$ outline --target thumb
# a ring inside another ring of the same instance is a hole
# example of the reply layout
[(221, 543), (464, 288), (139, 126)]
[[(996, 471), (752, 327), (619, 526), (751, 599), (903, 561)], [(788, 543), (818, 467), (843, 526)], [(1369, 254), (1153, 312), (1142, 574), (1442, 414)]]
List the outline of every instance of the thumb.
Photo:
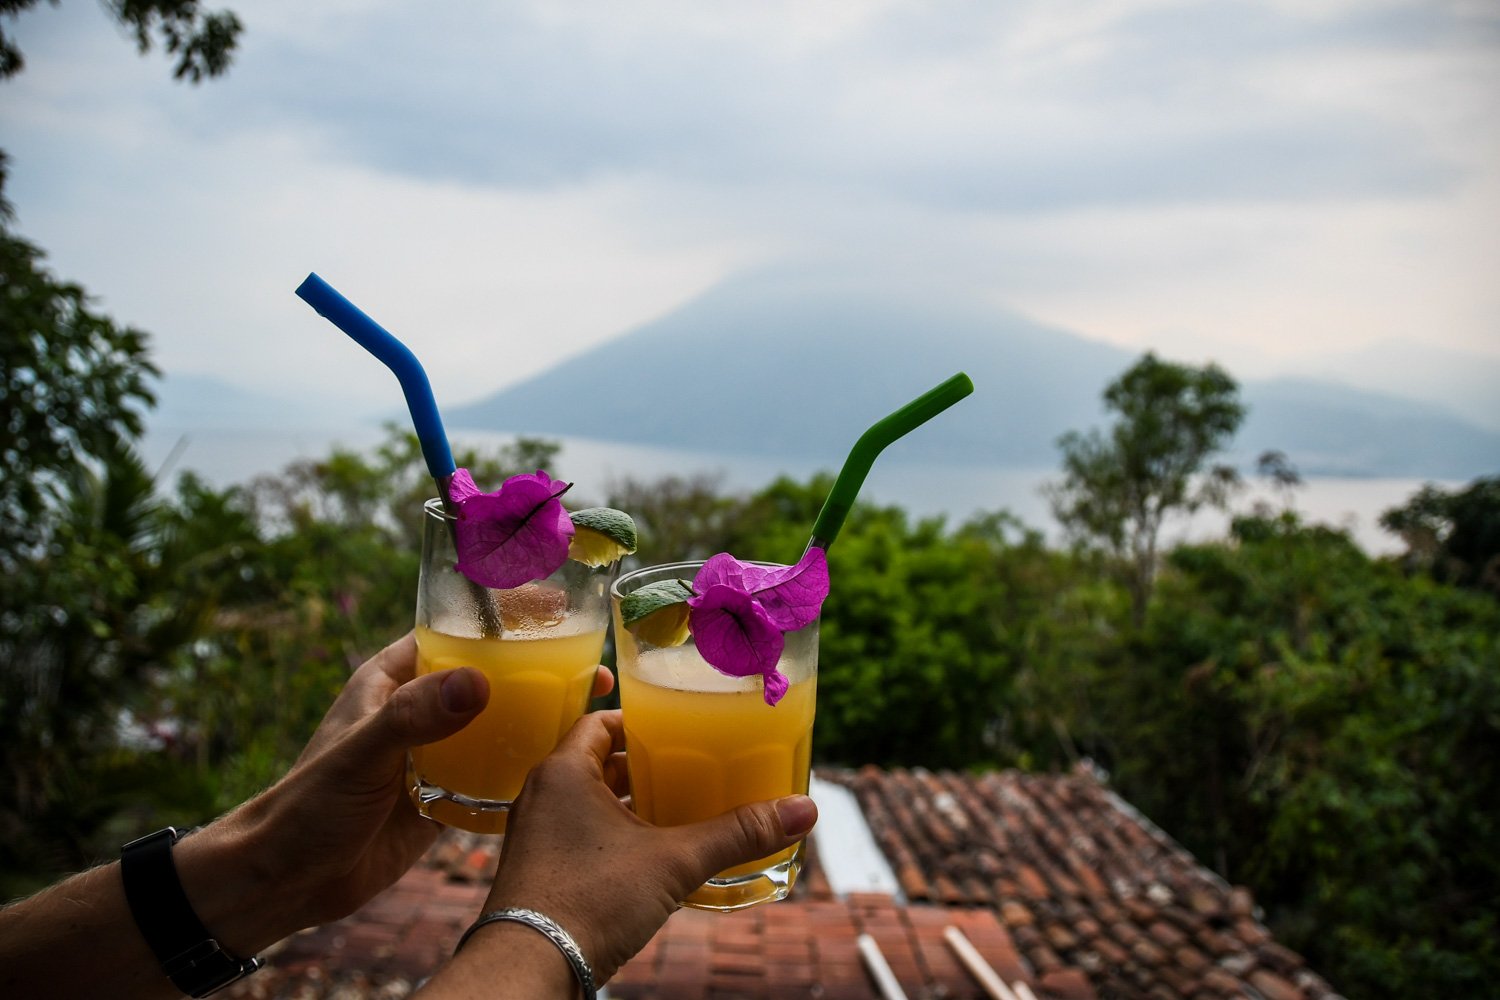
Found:
[(676, 829), (691, 840), (691, 860), (698, 870), (689, 872), (690, 890), (723, 869), (754, 861), (790, 847), (806, 836), (816, 822), (818, 811), (815, 802), (807, 795), (792, 795), (781, 798), (743, 805), (712, 819)]
[(351, 741), (351, 749), (362, 755), (403, 754), (411, 747), (436, 741), (459, 731), (480, 713), (489, 699), (489, 682), (481, 671), (467, 666), (423, 675), (400, 686), (378, 711), (364, 721)]

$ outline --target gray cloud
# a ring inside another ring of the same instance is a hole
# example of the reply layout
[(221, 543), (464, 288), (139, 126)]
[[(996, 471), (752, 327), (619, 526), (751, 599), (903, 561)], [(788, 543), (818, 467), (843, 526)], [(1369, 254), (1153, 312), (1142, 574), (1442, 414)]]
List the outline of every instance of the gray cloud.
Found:
[[(891, 0), (855, 5), (705, 5), (667, 0), (623, 4), (413, 4), (399, 0), (261, 1), (245, 8), (246, 46), (228, 79), (196, 88), (173, 85), (160, 57), (140, 59), (95, 6), (74, 1), (20, 19), (32, 67), (0, 89), (0, 124), (16, 164), (9, 188), (27, 231), (120, 316), (154, 331), (167, 368), (273, 380), (279, 389), (316, 394), (318, 368), (347, 357), (289, 292), (308, 268), (341, 278), (393, 327), (438, 337), (433, 369), (450, 393), (472, 393), (536, 370), (661, 313), (736, 269), (798, 252), (852, 254), (906, 282), (933, 272), (1043, 320), (1133, 348), (1172, 342), (1196, 358), (1207, 335), (1268, 371), (1311, 349), (1351, 350), (1374, 336), (1494, 353), (1497, 170), (1500, 8), (1440, 0), (1355, 0), (1307, 13), (1286, 0), (1023, 0), (1002, 4)], [(524, 330), (502, 372), (478, 369), (462, 355), (500, 330)], [(337, 388), (385, 400), (384, 372), (353, 372)], [(266, 361), (279, 353), (317, 359), (299, 371)]]
[[(1018, 53), (1007, 48), (1019, 19), (980, 5), (946, 4), (899, 9), (851, 37), (797, 54), (768, 53), (743, 40), (677, 31), (668, 23), (623, 37), (546, 22), (511, 4), (488, 9), (401, 6), (372, 11), (342, 26), (338, 42), (265, 39), (248, 53), (224, 99), (243, 114), (225, 116), (220, 105), (204, 128), (258, 121), (300, 124), (349, 157), (404, 176), (523, 188), (550, 188), (610, 175), (658, 175), (688, 181), (770, 187), (788, 182), (833, 188), (855, 185), (901, 200), (951, 209), (1008, 210), (1223, 200), (1337, 198), (1436, 191), (1456, 181), (1464, 170), (1416, 141), (1408, 123), (1271, 90), (1265, 80), (1289, 60), (1316, 59), (1321, 51), (1422, 47), (1476, 27), (1493, 43), (1500, 17), (1464, 19), (1441, 8), (1404, 7), (1309, 21), (1258, 4), (1192, 4), (1140, 13), (1099, 29), (1087, 59), (1072, 58), (1063, 44)], [(946, 72), (954, 77), (929, 93), (902, 89), (905, 78), (918, 88)]]

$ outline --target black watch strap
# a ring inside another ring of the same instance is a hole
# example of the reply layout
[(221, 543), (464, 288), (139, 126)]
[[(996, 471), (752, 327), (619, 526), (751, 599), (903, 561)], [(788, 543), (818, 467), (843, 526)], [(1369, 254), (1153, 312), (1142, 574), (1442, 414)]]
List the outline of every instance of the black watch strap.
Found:
[(120, 867), (126, 898), (138, 927), (169, 978), (178, 989), (193, 997), (205, 997), (258, 969), (262, 963), (257, 957), (243, 962), (224, 951), (196, 915), (181, 885), (172, 856), (172, 847), (182, 835), (174, 828), (168, 827), (123, 846)]

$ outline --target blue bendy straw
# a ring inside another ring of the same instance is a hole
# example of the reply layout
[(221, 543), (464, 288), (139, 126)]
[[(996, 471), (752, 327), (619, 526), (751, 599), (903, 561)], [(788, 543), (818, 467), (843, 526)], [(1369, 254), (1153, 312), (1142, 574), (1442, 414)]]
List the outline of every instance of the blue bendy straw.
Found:
[(315, 273), (310, 273), (295, 292), (318, 312), (387, 366), (396, 376), (403, 391), (426, 464), (446, 503), (450, 483), (456, 467), (426, 373), (417, 358), (404, 344), (355, 306)]

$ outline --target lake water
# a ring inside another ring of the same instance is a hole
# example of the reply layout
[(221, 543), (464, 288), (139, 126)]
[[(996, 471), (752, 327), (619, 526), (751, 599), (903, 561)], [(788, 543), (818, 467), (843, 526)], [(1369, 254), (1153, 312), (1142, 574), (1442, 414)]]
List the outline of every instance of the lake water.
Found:
[[(294, 460), (324, 458), (335, 445), (356, 450), (370, 449), (386, 437), (379, 427), (364, 425), (291, 429), (184, 427), (164, 425), (149, 428), (141, 448), (150, 467), (162, 469), (169, 480), (189, 468), (220, 488), (280, 470)], [(979, 511), (1008, 510), (1055, 541), (1060, 537), (1041, 492), (1042, 484), (1059, 476), (1059, 468), (1015, 469), (878, 461), (860, 493), (862, 501), (900, 506), (915, 516), (944, 515), (954, 524)], [(716, 475), (726, 491), (757, 490), (783, 473), (802, 480), (822, 469), (834, 471), (843, 457), (824, 463), (630, 445), (579, 438), (554, 437), (563, 445), (556, 468), (547, 471), (577, 482), (580, 501), (600, 502), (609, 483), (628, 476), (640, 480), (699, 473)], [(1295, 505), (1306, 520), (1345, 527), (1365, 550), (1377, 554), (1399, 552), (1400, 542), (1377, 525), (1380, 512), (1405, 502), (1424, 483), (1416, 479), (1364, 479), (1310, 478), (1295, 494)], [(1165, 541), (1222, 534), (1227, 519), (1222, 514), (1206, 513), (1168, 527)], [(455, 447), (495, 448), (514, 439), (512, 434), (456, 431), (452, 436)], [(1254, 486), (1235, 499), (1235, 510), (1244, 510), (1267, 492)], [(1462, 484), (1439, 483), (1447, 489)]]

